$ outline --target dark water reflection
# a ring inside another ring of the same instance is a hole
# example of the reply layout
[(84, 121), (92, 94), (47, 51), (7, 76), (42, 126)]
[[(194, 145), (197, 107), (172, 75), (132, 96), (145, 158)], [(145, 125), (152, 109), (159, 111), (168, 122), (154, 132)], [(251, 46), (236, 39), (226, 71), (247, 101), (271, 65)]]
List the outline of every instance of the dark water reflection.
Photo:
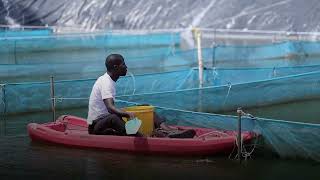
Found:
[(283, 177), (297, 179), (320, 179), (320, 174), (317, 172), (320, 168), (320, 164), (315, 162), (295, 160), (283, 160), (273, 157), (258, 156), (240, 165), (237, 161), (231, 160), (226, 156), (194, 157), (183, 157), (140, 155), (126, 153), (108, 152), (98, 150), (86, 149), (68, 148), (60, 146), (49, 145), (41, 143), (31, 142), (28, 137), (24, 136), (12, 137), (0, 138), (1, 145), (0, 158), (0, 175), (1, 179), (96, 179), (158, 179), (176, 179), (180, 178), (187, 179), (255, 179), (274, 179), (279, 177)]

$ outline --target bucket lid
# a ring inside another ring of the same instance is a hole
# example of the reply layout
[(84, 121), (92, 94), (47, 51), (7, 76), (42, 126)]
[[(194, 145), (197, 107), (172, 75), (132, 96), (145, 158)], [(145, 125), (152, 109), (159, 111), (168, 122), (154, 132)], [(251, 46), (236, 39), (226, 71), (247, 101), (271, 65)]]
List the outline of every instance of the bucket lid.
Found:
[(128, 135), (135, 134), (137, 133), (140, 127), (142, 122), (137, 118), (133, 118), (135, 119), (132, 119), (126, 122), (125, 126), (126, 132)]
[(153, 106), (130, 106), (125, 108), (124, 107), (125, 111), (132, 112), (151, 112), (155, 109), (154, 108)]

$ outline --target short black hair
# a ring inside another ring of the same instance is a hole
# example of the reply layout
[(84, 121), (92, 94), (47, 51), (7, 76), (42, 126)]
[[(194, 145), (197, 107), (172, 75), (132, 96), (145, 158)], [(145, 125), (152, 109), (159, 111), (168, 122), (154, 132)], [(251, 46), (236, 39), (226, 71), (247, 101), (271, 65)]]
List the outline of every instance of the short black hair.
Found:
[(114, 69), (114, 65), (119, 65), (119, 61), (120, 59), (122, 63), (124, 60), (123, 56), (119, 54), (111, 54), (109, 55), (108, 55), (105, 61), (105, 65), (108, 71), (109, 71)]

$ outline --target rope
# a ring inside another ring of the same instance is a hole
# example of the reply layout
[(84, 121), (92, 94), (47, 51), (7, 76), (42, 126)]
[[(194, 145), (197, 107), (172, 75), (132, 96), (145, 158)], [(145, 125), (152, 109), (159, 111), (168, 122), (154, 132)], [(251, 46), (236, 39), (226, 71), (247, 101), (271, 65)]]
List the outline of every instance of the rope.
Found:
[(256, 120), (257, 118), (254, 116), (248, 113), (246, 113), (241, 110), (240, 109), (241, 115), (242, 116), (243, 116), (251, 118), (252, 120)]
[(227, 94), (224, 100), (223, 106), (221, 107), (224, 107), (230, 92), (232, 85), (229, 81), (227, 85), (229, 86), (229, 88)]
[[(60, 103), (64, 100), (86, 100), (90, 99), (87, 97), (71, 98), (65, 97), (61, 97), (57, 96), (58, 97), (50, 98), (50, 100), (55, 100), (55, 102), (60, 102)], [(133, 90), (132, 95), (134, 95), (136, 90), (136, 86), (135, 79), (134, 75), (130, 72), (128, 72), (130, 75), (133, 81)], [(1, 83), (0, 85), (2, 85)], [(125, 91), (126, 93), (126, 90)]]
[(59, 97), (55, 97), (53, 98), (49, 98), (49, 100), (55, 100), (55, 102), (60, 102), (60, 103), (64, 100), (87, 100), (90, 98), (67, 98)]
[[(247, 151), (247, 150), (244, 143), (243, 139), (243, 134), (241, 134), (241, 146), (242, 144), (241, 153), (241, 158), (244, 158), (245, 162), (249, 157), (251, 160), (251, 156), (254, 151), (256, 148), (258, 140), (258, 138), (256, 138), (254, 143), (250, 145), (253, 148), (249, 151)], [(231, 157), (236, 147), (240, 148), (239, 147), (239, 144), (237, 136), (234, 136), (235, 140), (233, 149), (228, 158), (234, 160), (238, 159), (238, 152), (233, 159)], [(241, 110), (237, 110), (237, 113), (240, 113), (242, 117), (243, 116), (251, 118), (252, 120), (256, 120), (257, 118), (252, 115)]]
[(246, 152), (248, 151), (246, 149), (244, 144), (242, 147), (242, 151), (243, 149), (242, 155), (245, 159), (246, 161), (249, 157), (251, 160), (251, 155), (254, 151), (257, 145), (258, 138), (256, 138), (255, 143), (254, 141), (253, 146), (250, 152)]
[(315, 36), (320, 35), (320, 33), (318, 32), (304, 32), (286, 31), (276, 31), (258, 30), (251, 30), (233, 29), (222, 29), (204, 28), (198, 28), (202, 31), (212, 32), (216, 34), (219, 33), (234, 33), (251, 34), (257, 34), (257, 37), (260, 33), (262, 35), (266, 34), (273, 35), (281, 35), (285, 36), (292, 35), (304, 35)]
[(195, 69), (191, 68), (193, 69), (190, 69), (188, 73), (178, 86), (174, 89), (176, 90), (181, 90), (186, 83), (189, 78), (193, 73)]
[(134, 73), (128, 72), (132, 78), (133, 82), (133, 91), (132, 95), (134, 95), (135, 94), (136, 88), (135, 78), (133, 74)]
[(217, 131), (211, 131), (206, 133), (205, 133), (199, 136), (196, 137), (198, 138), (202, 138), (209, 135), (217, 133), (215, 134), (217, 134), (221, 136), (228, 136), (228, 134), (223, 132)]
[[(219, 75), (217, 71), (216, 67), (213, 67), (212, 72), (213, 79), (213, 83), (214, 83), (216, 79), (219, 79)], [(230, 82), (230, 84), (231, 84), (231, 83)], [(214, 85), (215, 84), (213, 84), (213, 85)]]
[[(257, 146), (258, 138), (255, 139), (255, 142), (250, 145), (251, 147), (252, 145), (252, 149), (248, 152), (245, 146), (246, 146), (243, 142), (243, 135), (241, 135), (241, 140), (242, 148), (241, 157), (244, 158), (245, 162), (249, 157), (251, 160), (251, 156), (254, 151), (255, 150)], [(233, 136), (235, 137), (234, 146), (232, 152), (230, 153), (228, 158), (232, 160), (234, 160), (238, 159), (238, 155), (236, 152), (236, 155), (232, 158), (233, 153), (237, 146), (239, 149), (239, 143), (237, 139), (237, 136)]]

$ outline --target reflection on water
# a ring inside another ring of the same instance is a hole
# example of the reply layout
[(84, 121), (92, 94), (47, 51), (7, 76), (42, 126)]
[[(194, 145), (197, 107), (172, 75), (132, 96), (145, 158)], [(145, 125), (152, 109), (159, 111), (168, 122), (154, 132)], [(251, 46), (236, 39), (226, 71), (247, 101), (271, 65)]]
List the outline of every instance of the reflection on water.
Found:
[(320, 178), (318, 171), (320, 166), (312, 162), (293, 160), (280, 160), (276, 158), (266, 158), (259, 156), (240, 165), (237, 161), (230, 160), (225, 156), (199, 157), (185, 157), (138, 155), (124, 153), (108, 152), (97, 150), (86, 149), (68, 148), (60, 146), (49, 145), (41, 143), (30, 142), (28, 137), (24, 136), (22, 137), (14, 137), (0, 138), (1, 147), (0, 156), (0, 177), (7, 179), (18, 179), (27, 178), (38, 179), (42, 178), (47, 179), (136, 179), (173, 179), (182, 178), (193, 179), (197, 178), (202, 179), (213, 179), (217, 178), (224, 179), (273, 179), (278, 176), (291, 178), (318, 179)]

